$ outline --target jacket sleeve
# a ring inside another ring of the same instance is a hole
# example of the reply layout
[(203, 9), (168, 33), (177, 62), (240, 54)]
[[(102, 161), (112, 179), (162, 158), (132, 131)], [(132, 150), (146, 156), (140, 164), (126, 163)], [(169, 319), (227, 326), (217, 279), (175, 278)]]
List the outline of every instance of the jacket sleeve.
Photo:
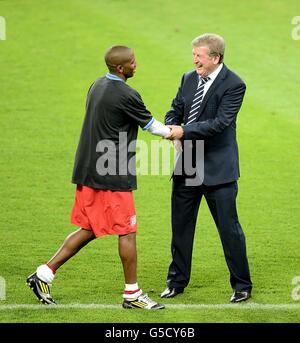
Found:
[(184, 139), (205, 139), (206, 137), (210, 137), (222, 132), (226, 128), (235, 120), (242, 104), (243, 98), (245, 93), (246, 87), (244, 83), (228, 89), (224, 94), (218, 108), (217, 113), (215, 118), (193, 123), (183, 126), (184, 134)]
[(184, 80), (185, 75), (184, 74), (181, 80), (181, 83), (175, 98), (173, 100), (171, 105), (171, 109), (166, 113), (165, 118), (165, 124), (168, 125), (179, 125), (183, 122), (184, 112), (184, 102), (182, 94), (182, 88)]

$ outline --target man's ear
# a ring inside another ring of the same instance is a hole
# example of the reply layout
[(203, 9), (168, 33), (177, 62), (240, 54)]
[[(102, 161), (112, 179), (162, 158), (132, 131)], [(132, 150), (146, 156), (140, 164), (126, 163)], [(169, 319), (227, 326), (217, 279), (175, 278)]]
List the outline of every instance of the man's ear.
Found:
[(216, 66), (216, 64), (220, 64), (221, 62), (221, 60), (222, 56), (220, 55), (215, 55), (214, 58), (213, 62)]
[(116, 69), (117, 69), (118, 72), (122, 74), (123, 72), (123, 66), (121, 65), (117, 65)]
[(213, 64), (215, 64), (215, 65), (219, 63), (220, 57), (219, 55), (215, 55), (214, 57), (213, 55)]

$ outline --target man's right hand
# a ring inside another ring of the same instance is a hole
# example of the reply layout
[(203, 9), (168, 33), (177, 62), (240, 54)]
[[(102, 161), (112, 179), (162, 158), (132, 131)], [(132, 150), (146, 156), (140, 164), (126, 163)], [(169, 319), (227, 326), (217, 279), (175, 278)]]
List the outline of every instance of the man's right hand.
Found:
[(165, 138), (172, 140), (179, 139), (181, 139), (183, 137), (184, 133), (183, 128), (181, 126), (175, 125), (167, 125), (171, 130), (171, 131)]

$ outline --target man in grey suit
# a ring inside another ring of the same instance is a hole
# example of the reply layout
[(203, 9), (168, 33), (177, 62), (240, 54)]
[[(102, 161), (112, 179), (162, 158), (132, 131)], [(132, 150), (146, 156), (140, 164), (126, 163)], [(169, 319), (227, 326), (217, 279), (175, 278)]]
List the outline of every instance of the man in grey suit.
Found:
[[(170, 126), (172, 130), (169, 139), (179, 140), (183, 143), (183, 151), (175, 167), (173, 175), (172, 206), (172, 241), (171, 245), (172, 261), (169, 267), (167, 278), (167, 288), (161, 294), (161, 298), (171, 298), (184, 291), (190, 280), (192, 252), (195, 228), (200, 202), (204, 195), (219, 233), (230, 275), (230, 282), (233, 293), (230, 301), (235, 303), (247, 300), (251, 295), (252, 285), (246, 252), (245, 237), (237, 215), (236, 198), (238, 190), (237, 181), (239, 173), (238, 148), (236, 138), (236, 119), (242, 103), (246, 88), (245, 83), (234, 73), (223, 64), (225, 44), (221, 36), (214, 34), (203, 34), (192, 41), (193, 60), (196, 70), (188, 72), (183, 75), (179, 89), (165, 118), (165, 123)], [(179, 164), (183, 162), (188, 146), (187, 141), (192, 142), (192, 149), (193, 163), (197, 162), (197, 154), (196, 142), (200, 140), (204, 141), (204, 172), (200, 184), (191, 184), (187, 182), (190, 177), (183, 165), (179, 169), (182, 173), (175, 172)]]

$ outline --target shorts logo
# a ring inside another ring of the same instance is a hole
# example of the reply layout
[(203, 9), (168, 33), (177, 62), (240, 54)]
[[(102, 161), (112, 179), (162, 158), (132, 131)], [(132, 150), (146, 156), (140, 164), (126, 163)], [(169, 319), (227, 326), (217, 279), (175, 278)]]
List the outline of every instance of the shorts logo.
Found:
[(132, 227), (136, 225), (136, 215), (134, 215), (130, 217), (130, 226)]

